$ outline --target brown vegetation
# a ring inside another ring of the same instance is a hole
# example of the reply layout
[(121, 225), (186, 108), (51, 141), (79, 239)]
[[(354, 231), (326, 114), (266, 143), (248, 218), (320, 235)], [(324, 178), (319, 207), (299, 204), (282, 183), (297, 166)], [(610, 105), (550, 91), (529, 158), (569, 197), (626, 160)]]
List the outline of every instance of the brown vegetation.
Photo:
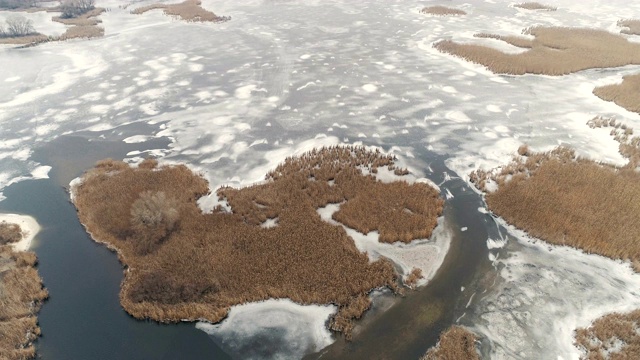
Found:
[(47, 291), (42, 288), (42, 281), (34, 267), (36, 260), (35, 254), (30, 252), (14, 252), (9, 245), (0, 246), (0, 359), (29, 359), (35, 357), (35, 349), (32, 343), (40, 334), (36, 316), (42, 302), (48, 295)]
[(626, 29), (621, 30), (621, 33), (631, 35), (640, 35), (640, 20), (628, 19), (624, 20), (622, 20), (618, 21), (617, 25), (624, 28)]
[(223, 16), (219, 16), (214, 13), (202, 8), (200, 0), (188, 0), (177, 4), (154, 4), (135, 9), (131, 12), (134, 14), (142, 14), (148, 11), (159, 9), (163, 9), (165, 14), (176, 17), (189, 22), (220, 22), (227, 21), (231, 18)]
[(633, 75), (625, 75), (621, 84), (614, 84), (597, 87), (593, 90), (593, 94), (606, 101), (611, 101), (620, 106), (632, 112), (640, 113), (640, 74)]
[(528, 10), (537, 10), (552, 11), (556, 11), (557, 9), (558, 8), (546, 5), (536, 2), (525, 2), (518, 4), (514, 5), (514, 7), (520, 8)]
[(620, 168), (599, 164), (589, 160), (577, 158), (572, 150), (561, 147), (547, 153), (533, 153), (523, 158), (515, 158), (513, 162), (496, 173), (476, 172), (471, 175), (471, 179), (481, 190), (486, 190), (485, 185), (489, 179), (497, 183), (499, 189), (485, 195), (488, 208), (516, 227), (524, 230), (533, 236), (554, 244), (570, 246), (616, 259), (621, 259), (640, 262), (640, 247), (636, 238), (640, 231), (640, 224), (637, 220), (640, 215), (640, 174), (631, 167)]
[(96, 18), (106, 10), (103, 8), (95, 8), (90, 10), (75, 17), (61, 17), (57, 16), (52, 18), (52, 20), (66, 25), (87, 26), (93, 26), (97, 25), (102, 22)]
[(616, 122), (615, 118), (610, 118), (598, 116), (588, 122), (587, 125), (592, 128), (612, 128), (611, 133), (615, 140), (620, 143), (619, 152), (626, 158), (630, 161), (624, 168), (636, 169), (640, 164), (640, 137), (633, 137), (634, 130), (622, 123)]
[(23, 235), (21, 227), (19, 225), (6, 222), (5, 220), (0, 223), (0, 245), (5, 245), (9, 243), (13, 243), (17, 242), (21, 240)]
[(582, 358), (586, 360), (603, 360), (608, 359), (612, 360), (635, 359), (640, 359), (640, 334), (638, 330), (640, 327), (640, 310), (636, 310), (626, 314), (615, 313), (604, 316), (598, 319), (587, 329), (583, 328), (576, 330), (576, 344), (583, 352)]
[[(385, 286), (397, 291), (397, 276), (390, 262), (383, 259), (370, 263), (368, 256), (360, 252), (342, 227), (323, 221), (316, 210), (331, 203), (344, 203), (335, 218), (367, 231), (379, 229), (387, 241), (405, 241), (430, 234), (442, 209), (442, 201), (434, 189), (423, 184), (410, 185), (402, 181), (385, 184), (362, 172), (363, 167), (372, 172), (382, 165), (395, 170), (392, 157), (357, 147), (333, 147), (314, 150), (299, 157), (288, 159), (267, 175), (266, 183), (239, 189), (221, 187), (216, 194), (231, 205), (231, 214), (218, 207), (210, 214), (202, 214), (195, 201), (209, 191), (206, 181), (183, 166), (157, 167), (157, 162), (148, 159), (137, 168), (112, 160), (102, 161), (84, 175), (82, 184), (76, 188), (75, 202), (81, 221), (94, 238), (117, 250), (123, 263), (128, 267), (120, 296), (123, 307), (135, 317), (167, 321), (206, 319), (214, 323), (223, 319), (232, 305), (274, 298), (289, 298), (299, 303), (337, 304), (340, 309), (330, 327), (349, 336), (351, 319), (358, 318), (369, 307), (367, 293), (372, 289)], [(259, 226), (269, 219), (278, 218), (277, 226), (266, 228)], [(372, 223), (370, 216), (382, 224)]]
[(415, 289), (419, 280), (424, 278), (422, 271), (420, 268), (416, 268), (414, 267), (405, 280), (405, 285), (412, 289)]
[(443, 16), (450, 15), (464, 15), (468, 14), (464, 11), (459, 9), (451, 8), (443, 6), (429, 6), (431, 7), (426, 7), (421, 10), (421, 13), (435, 15)]
[(438, 344), (430, 349), (420, 360), (479, 360), (480, 358), (476, 349), (475, 344), (477, 338), (474, 334), (460, 326), (453, 326), (441, 334)]
[(520, 75), (528, 73), (532, 74), (563, 75), (583, 70), (595, 68), (617, 67), (633, 64), (640, 64), (640, 44), (631, 42), (622, 36), (602, 30), (594, 29), (558, 27), (532, 27), (522, 32), (534, 36), (532, 40), (522, 37), (482, 34), (478, 36), (494, 38), (528, 50), (517, 54), (509, 54), (487, 46), (471, 44), (463, 44), (448, 40), (439, 41), (433, 45), (438, 50), (487, 67), (491, 71), (496, 73)]

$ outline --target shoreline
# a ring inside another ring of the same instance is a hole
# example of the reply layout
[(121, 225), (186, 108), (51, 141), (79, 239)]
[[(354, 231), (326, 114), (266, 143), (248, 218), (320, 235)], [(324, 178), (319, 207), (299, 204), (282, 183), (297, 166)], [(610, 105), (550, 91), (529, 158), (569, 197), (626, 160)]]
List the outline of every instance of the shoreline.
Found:
[(35, 218), (27, 215), (13, 214), (0, 214), (0, 222), (5, 221), (8, 223), (18, 224), (22, 229), (24, 236), (18, 243), (10, 244), (16, 252), (24, 252), (29, 250), (31, 246), (33, 240), (38, 233), (41, 229)]

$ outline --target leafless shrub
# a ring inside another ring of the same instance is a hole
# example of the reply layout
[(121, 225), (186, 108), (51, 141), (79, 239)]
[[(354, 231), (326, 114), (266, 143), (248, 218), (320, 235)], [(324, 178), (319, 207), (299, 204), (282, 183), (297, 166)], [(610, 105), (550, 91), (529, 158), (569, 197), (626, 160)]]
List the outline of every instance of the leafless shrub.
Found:
[[(400, 212), (407, 216), (398, 218), (400, 223), (409, 225), (410, 230), (402, 229), (403, 225), (391, 226), (388, 237), (400, 241), (430, 233), (443, 204), (436, 191), (424, 184), (410, 185), (404, 182), (384, 184), (361, 170), (393, 165), (393, 158), (361, 147), (332, 147), (313, 150), (295, 158), (290, 158), (267, 174), (266, 183), (239, 189), (224, 187), (218, 190), (217, 195), (229, 203), (233, 212), (225, 212), (219, 208), (208, 214), (202, 214), (195, 201), (209, 191), (206, 181), (183, 166), (158, 166), (151, 161), (134, 168), (120, 162), (105, 161), (83, 176), (83, 183), (76, 188), (75, 204), (81, 221), (97, 241), (104, 242), (119, 252), (121, 261), (128, 266), (121, 294), (122, 306), (135, 317), (169, 321), (204, 318), (213, 322), (220, 321), (232, 305), (272, 298), (289, 298), (301, 304), (337, 304), (341, 309), (332, 326), (334, 330), (349, 333), (352, 319), (360, 317), (368, 307), (368, 291), (383, 286), (398, 292), (397, 276), (390, 261), (382, 259), (371, 262), (366, 254), (361, 253), (342, 227), (323, 221), (316, 210), (331, 203), (352, 203), (345, 216), (361, 226), (374, 226), (359, 217), (369, 217), (362, 206), (381, 214)], [(140, 196), (151, 199), (164, 192), (176, 202), (169, 207), (177, 209), (179, 225), (162, 240), (162, 246), (142, 255), (135, 240), (136, 234), (144, 234), (148, 224), (159, 224), (163, 229), (162, 200), (141, 200)], [(278, 218), (278, 226), (266, 229), (261, 226), (265, 220)], [(412, 207), (413, 215), (402, 209), (384, 210), (396, 204)], [(366, 205), (368, 196), (381, 200), (374, 206)], [(137, 221), (132, 221), (132, 207), (136, 209)], [(422, 219), (413, 225), (414, 217)]]
[(32, 21), (22, 16), (12, 16), (6, 19), (6, 29), (2, 29), (2, 32), (0, 32), (0, 36), (5, 37), (22, 37), (36, 34), (36, 32)]
[(426, 7), (421, 10), (421, 13), (435, 15), (443, 16), (450, 15), (464, 15), (468, 14), (464, 11), (459, 9), (451, 8), (443, 6), (429, 6), (431, 7)]
[(533, 40), (511, 36), (504, 36), (481, 33), (480, 37), (488, 37), (498, 39), (522, 48), (530, 48), (530, 50), (516, 54), (509, 54), (487, 46), (471, 44), (463, 44), (448, 40), (439, 41), (433, 45), (438, 50), (484, 66), (496, 73), (520, 75), (528, 73), (532, 74), (563, 75), (587, 69), (597, 68), (618, 67), (633, 64), (640, 64), (640, 44), (628, 41), (625, 37), (602, 30), (592, 29), (557, 27), (534, 27), (524, 30), (525, 34), (534, 35)]
[(475, 345), (477, 338), (473, 333), (459, 326), (453, 326), (441, 334), (440, 339), (437, 345), (429, 350), (420, 360), (481, 360)]
[(3, 220), (0, 224), (0, 245), (5, 245), (9, 243), (13, 243), (17, 242), (21, 240), (23, 236), (22, 230), (20, 226), (16, 224), (9, 223)]
[(556, 11), (557, 9), (558, 8), (546, 5), (536, 2), (526, 2), (514, 5), (514, 7), (530, 10), (539, 10), (552, 11)]
[(77, 17), (90, 11), (95, 8), (95, 0), (63, 0), (60, 5), (60, 9), (62, 13), (61, 18), (72, 18)]

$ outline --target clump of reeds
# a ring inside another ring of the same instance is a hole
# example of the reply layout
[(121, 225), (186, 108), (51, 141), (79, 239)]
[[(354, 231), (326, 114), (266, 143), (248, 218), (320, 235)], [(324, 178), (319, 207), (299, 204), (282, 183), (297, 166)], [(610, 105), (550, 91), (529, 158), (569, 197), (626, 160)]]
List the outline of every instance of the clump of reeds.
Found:
[(640, 327), (640, 310), (636, 310), (626, 314), (615, 313), (603, 316), (592, 323), (590, 327), (586, 328), (577, 329), (575, 334), (576, 344), (583, 352), (582, 357), (584, 359), (602, 360), (609, 359), (640, 359), (640, 334), (638, 330)]
[(477, 338), (474, 334), (462, 327), (458, 326), (453, 326), (441, 334), (438, 344), (430, 349), (420, 360), (479, 360), (480, 358), (475, 345)]
[(531, 153), (525, 157), (517, 157), (509, 164), (494, 172), (477, 172), (472, 174), (471, 179), (481, 190), (487, 181), (494, 181), (498, 188), (493, 192), (487, 193), (485, 198), (489, 209), (516, 227), (525, 230), (531, 235), (554, 244), (571, 246), (612, 258), (634, 261), (640, 260), (640, 248), (637, 241), (637, 235), (640, 231), (640, 222), (636, 221), (640, 214), (640, 174), (630, 167), (619, 168), (576, 157), (572, 150), (561, 147), (546, 153)]
[(187, 0), (177, 4), (153, 4), (132, 10), (131, 13), (136, 14), (142, 14), (148, 11), (159, 9), (163, 9), (164, 13), (168, 15), (178, 17), (183, 20), (190, 22), (222, 22), (230, 20), (230, 17), (220, 16), (201, 7), (201, 0)]
[(5, 245), (9, 243), (13, 243), (17, 242), (21, 240), (23, 236), (22, 230), (20, 226), (16, 224), (6, 222), (5, 220), (0, 223), (0, 245)]
[(622, 123), (616, 121), (614, 117), (606, 117), (598, 116), (587, 122), (587, 125), (592, 128), (597, 128), (608, 127), (612, 128), (611, 135), (620, 144), (619, 151), (623, 156), (629, 160), (629, 162), (624, 168), (636, 169), (640, 164), (640, 137), (633, 136), (634, 132), (632, 128)]
[(35, 254), (30, 252), (14, 252), (9, 245), (0, 246), (0, 359), (30, 359), (35, 357), (35, 350), (33, 343), (40, 334), (36, 316), (42, 302), (48, 297), (48, 293), (42, 286), (42, 281), (34, 267), (36, 260)]
[(426, 14), (437, 15), (441, 16), (454, 15), (458, 15), (458, 16), (468, 14), (464, 11), (459, 9), (451, 8), (443, 6), (430, 6), (428, 7), (422, 8), (420, 12)]
[[(399, 292), (396, 274), (391, 263), (383, 259), (371, 262), (366, 254), (360, 252), (342, 227), (323, 221), (317, 212), (318, 208), (333, 203), (342, 203), (343, 212), (335, 217), (363, 231), (378, 229), (385, 241), (404, 241), (430, 235), (442, 210), (442, 201), (434, 189), (423, 184), (410, 185), (402, 181), (385, 184), (370, 175), (363, 175), (383, 166), (395, 171), (392, 157), (360, 147), (333, 147), (313, 150), (298, 157), (289, 158), (267, 175), (267, 183), (239, 189), (221, 187), (216, 194), (231, 205), (232, 213), (219, 208), (208, 214), (202, 214), (195, 200), (209, 192), (206, 181), (183, 166), (158, 166), (156, 161), (147, 160), (134, 169), (121, 161), (105, 160), (84, 175), (82, 183), (76, 188), (74, 200), (80, 219), (95, 239), (118, 251), (120, 259), (127, 267), (120, 297), (123, 307), (135, 317), (167, 321), (206, 319), (214, 323), (223, 319), (232, 305), (275, 298), (289, 298), (301, 304), (336, 304), (341, 308), (332, 321), (332, 328), (349, 336), (353, 319), (359, 318), (368, 307), (368, 291), (384, 286)], [(278, 218), (277, 226), (266, 228), (261, 226), (266, 220)], [(150, 238), (152, 246), (139, 247)], [(380, 224), (369, 221), (368, 216), (378, 219)]]
[(419, 280), (424, 278), (422, 271), (420, 268), (416, 268), (414, 267), (406, 278), (405, 281), (405, 285), (412, 289), (415, 289)]
[(53, 21), (61, 23), (66, 25), (85, 26), (93, 26), (97, 25), (102, 22), (97, 17), (107, 10), (103, 8), (95, 8), (75, 17), (64, 17), (56, 16), (52, 18)]
[(498, 39), (519, 47), (528, 48), (525, 52), (514, 54), (509, 54), (488, 46), (458, 43), (450, 40), (439, 41), (433, 45), (438, 50), (484, 66), (495, 73), (521, 75), (528, 74), (563, 75), (587, 69), (598, 68), (618, 67), (633, 64), (640, 64), (640, 44), (628, 41), (625, 37), (602, 30), (594, 29), (557, 27), (533, 27), (522, 31), (526, 34), (535, 36), (533, 40), (518, 37), (487, 34), (479, 34), (478, 36)]
[(552, 11), (556, 11), (557, 9), (558, 8), (536, 2), (525, 2), (523, 3), (515, 4), (514, 7), (520, 8), (528, 10), (537, 10)]
[(622, 20), (618, 21), (617, 25), (624, 28), (621, 32), (621, 33), (631, 35), (640, 35), (640, 20), (630, 19), (625, 19), (627, 20)]
[(593, 90), (593, 94), (606, 101), (610, 101), (632, 112), (640, 113), (640, 74), (633, 75), (625, 75), (621, 84), (614, 84), (597, 87)]

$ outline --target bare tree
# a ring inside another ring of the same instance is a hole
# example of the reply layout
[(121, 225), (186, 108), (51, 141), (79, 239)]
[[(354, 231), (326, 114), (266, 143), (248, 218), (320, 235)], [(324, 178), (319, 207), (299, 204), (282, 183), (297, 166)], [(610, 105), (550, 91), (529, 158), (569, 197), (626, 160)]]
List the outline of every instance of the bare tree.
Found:
[(60, 6), (62, 13), (61, 18), (71, 18), (76, 17), (85, 13), (95, 8), (95, 0), (64, 0)]
[(12, 37), (27, 36), (35, 33), (35, 29), (32, 21), (22, 16), (11, 16), (6, 21), (7, 29), (3, 31), (5, 36)]

